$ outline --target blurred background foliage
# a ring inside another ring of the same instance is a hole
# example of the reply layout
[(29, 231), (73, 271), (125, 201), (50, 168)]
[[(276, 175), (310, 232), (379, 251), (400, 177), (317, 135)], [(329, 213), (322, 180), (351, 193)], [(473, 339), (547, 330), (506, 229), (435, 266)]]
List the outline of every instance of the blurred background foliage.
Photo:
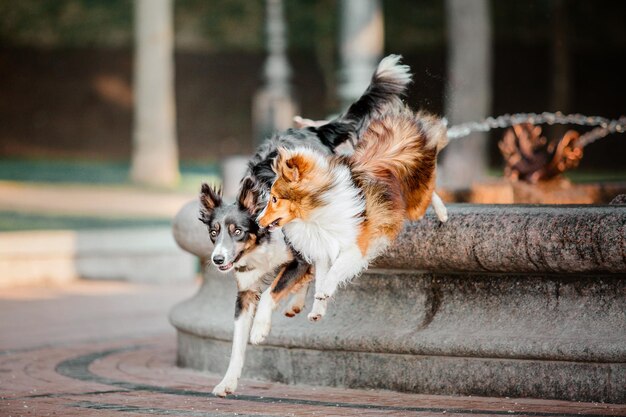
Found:
[[(0, 0), (0, 41), (3, 45), (58, 47), (130, 47), (132, 42), (133, 5), (131, 0)], [(182, 49), (212, 51), (263, 51), (264, 2), (260, 0), (175, 0), (175, 22), (177, 47)], [(390, 50), (440, 47), (445, 46), (445, 17), (444, 2), (437, 0), (383, 0), (386, 47)], [(566, 0), (572, 29), (571, 42), (574, 48), (623, 47), (626, 43), (625, 6), (623, 1)], [(529, 0), (520, 2), (510, 1), (492, 1), (495, 42), (501, 43), (516, 43), (528, 45), (541, 45), (551, 41), (553, 0)], [(285, 2), (290, 48), (296, 50), (315, 50), (321, 45), (335, 45), (338, 27), (337, 0), (290, 0)]]
[[(127, 159), (130, 149), (132, 122), (132, 86), (133, 0), (0, 0), (0, 87), (4, 99), (0, 104), (0, 157), (84, 157), (96, 159)], [(250, 101), (260, 85), (264, 58), (264, 2), (260, 0), (175, 0), (176, 84), (179, 144), (183, 160), (213, 161), (227, 155), (252, 151)], [(554, 0), (496, 1), (490, 2), (493, 26), (493, 114), (551, 110), (553, 50), (555, 37)], [(623, 71), (626, 54), (626, 2), (609, 0), (567, 0), (567, 48), (571, 73), (571, 92), (567, 111), (615, 117), (625, 113)], [(293, 69), (294, 90), (303, 116), (320, 119), (337, 110), (336, 86), (338, 66), (339, 4), (338, 0), (286, 0), (285, 5), (288, 28), (289, 56)], [(401, 53), (416, 75), (408, 98), (411, 105), (442, 114), (445, 100), (447, 39), (444, 2), (440, 0), (383, 0), (386, 53)], [(582, 164), (624, 167), (618, 151), (625, 149), (619, 140), (611, 139), (594, 144)], [(493, 136), (491, 149), (494, 166), (501, 163)]]

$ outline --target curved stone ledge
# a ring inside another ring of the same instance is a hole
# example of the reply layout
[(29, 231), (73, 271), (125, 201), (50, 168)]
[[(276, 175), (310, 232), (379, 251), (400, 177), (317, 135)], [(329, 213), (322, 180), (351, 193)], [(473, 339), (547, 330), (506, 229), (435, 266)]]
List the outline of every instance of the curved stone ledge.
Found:
[[(405, 270), (421, 270), (449, 272), (563, 273), (626, 273), (626, 208), (615, 206), (508, 206), (480, 205), (449, 205), (449, 222), (441, 225), (431, 212), (422, 220), (407, 224), (399, 237), (386, 254), (377, 260), (375, 267)], [(174, 235), (180, 246), (200, 257), (206, 257), (212, 250), (204, 225), (198, 221), (198, 202), (191, 202), (183, 208), (174, 221)]]
[[(625, 249), (626, 209), (619, 207), (469, 206), (452, 205), (449, 223), (441, 225), (430, 212), (424, 220), (407, 225), (397, 243), (366, 273), (338, 291), (330, 305), (328, 315), (319, 323), (309, 323), (304, 313), (290, 320), (277, 310), (270, 335), (262, 346), (250, 346), (244, 369), (244, 376), (285, 382), (389, 389), (426, 393), (519, 396), (591, 401), (626, 402), (626, 286)], [(178, 358), (180, 365), (224, 373), (230, 353), (236, 289), (233, 278), (208, 268), (200, 291), (192, 298), (174, 307), (169, 318), (178, 331)], [(175, 222), (175, 235), (181, 246), (204, 259), (212, 250), (204, 227), (197, 219), (197, 205), (191, 203), (182, 210)]]
[[(483, 275), (414, 273), (375, 270), (366, 273), (338, 292), (322, 322), (310, 323), (304, 314), (290, 320), (276, 311), (271, 333), (263, 346), (250, 348), (243, 375), (293, 383), (324, 384), (393, 389), (430, 393), (523, 396), (602, 401), (626, 401), (626, 393), (615, 389), (626, 375), (626, 304), (624, 277), (580, 276), (575, 277), (499, 275), (497, 279)], [(179, 332), (178, 356), (180, 365), (222, 373), (228, 361), (236, 290), (231, 276), (208, 272), (199, 294), (175, 307), (169, 318)], [(358, 365), (358, 371), (341, 376), (340, 370)], [(317, 371), (305, 373), (306, 366)]]
[(599, 272), (626, 273), (626, 209), (608, 206), (521, 206), (453, 205), (449, 207), (450, 219), (446, 224), (439, 224), (433, 216), (427, 216), (422, 221), (408, 224), (385, 257), (377, 262), (378, 266), (401, 269), (418, 269), (436, 271), (529, 273), (595, 273)]
[[(538, 398), (617, 403), (626, 402), (623, 386), (626, 379), (625, 367), (621, 364), (605, 364), (551, 361), (537, 361), (460, 357), (419, 356), (363, 352), (349, 352), (336, 350), (320, 351), (311, 349), (285, 348), (264, 345), (248, 347), (243, 377), (294, 384), (392, 390), (415, 393), (449, 395), (474, 395), (491, 397)], [(178, 357), (180, 366), (209, 371), (223, 375), (227, 367), (227, 359), (230, 354), (230, 342), (214, 339), (201, 339), (194, 335), (178, 331)]]
[[(370, 271), (339, 291), (329, 307), (329, 314), (319, 323), (310, 323), (304, 314), (290, 320), (276, 311), (272, 330), (266, 344), (283, 347), (421, 355), (576, 361), (581, 362), (626, 362), (626, 300), (624, 296), (624, 280), (593, 276), (579, 277), (575, 280), (535, 276), (525, 277), (502, 275), (495, 280), (485, 276), (449, 274), (410, 274), (387, 271)], [(171, 322), (179, 330), (205, 338), (231, 340), (236, 290), (232, 277), (209, 273), (198, 295), (174, 308), (170, 316)]]

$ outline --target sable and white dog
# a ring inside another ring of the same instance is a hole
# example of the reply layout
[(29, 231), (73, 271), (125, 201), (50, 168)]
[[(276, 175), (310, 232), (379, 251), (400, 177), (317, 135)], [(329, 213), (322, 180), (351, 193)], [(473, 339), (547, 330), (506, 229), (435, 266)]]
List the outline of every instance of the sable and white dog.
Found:
[(238, 289), (235, 312), (235, 322), (232, 351), (228, 369), (223, 379), (212, 392), (220, 397), (235, 391), (243, 365), (248, 337), (252, 343), (260, 343), (270, 331), (272, 312), (287, 294), (294, 294), (285, 314), (291, 317), (303, 310), (308, 283), (313, 277), (311, 265), (285, 243), (282, 231), (259, 228), (256, 221), (259, 211), (265, 206), (270, 187), (276, 177), (272, 167), (278, 149), (292, 149), (305, 145), (320, 155), (329, 155), (341, 144), (347, 142), (355, 143), (363, 134), (372, 120), (391, 110), (404, 107), (401, 100), (411, 79), (408, 66), (399, 64), (400, 57), (392, 54), (381, 61), (366, 91), (344, 114), (329, 122), (298, 129), (289, 129), (267, 140), (250, 161), (246, 176), (242, 182), (235, 204), (228, 204), (223, 201), (219, 190), (203, 183), (200, 197), (201, 205), (201, 221), (207, 225), (214, 248), (211, 258), (214, 265), (222, 272), (234, 271)]
[(309, 318), (314, 321), (320, 320), (325, 314), (328, 298), (332, 296), (339, 285), (360, 274), (372, 260), (382, 253), (401, 231), (405, 219), (414, 220), (422, 218), (430, 202), (441, 222), (447, 221), (447, 210), (434, 190), (437, 153), (447, 144), (446, 128), (440, 119), (423, 113), (414, 113), (408, 109), (393, 110), (384, 116), (372, 121), (351, 156), (328, 156), (307, 147), (292, 149), (279, 149), (273, 167), (277, 177), (271, 188), (268, 204), (258, 219), (260, 225), (271, 229), (281, 227), (292, 247), (313, 264), (315, 269), (315, 299)]

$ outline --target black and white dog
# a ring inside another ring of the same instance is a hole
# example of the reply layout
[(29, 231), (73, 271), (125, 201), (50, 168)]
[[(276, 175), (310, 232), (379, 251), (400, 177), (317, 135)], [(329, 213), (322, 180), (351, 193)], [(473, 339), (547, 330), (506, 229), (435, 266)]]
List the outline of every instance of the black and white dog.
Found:
[(289, 129), (275, 135), (260, 146), (257, 152), (249, 162), (246, 175), (242, 181), (235, 204), (227, 204), (222, 199), (220, 190), (203, 183), (201, 191), (201, 221), (207, 225), (214, 248), (211, 259), (214, 265), (224, 273), (233, 270), (238, 289), (235, 312), (235, 322), (232, 351), (228, 369), (223, 379), (213, 390), (214, 395), (223, 396), (235, 392), (242, 369), (248, 337), (253, 344), (262, 342), (270, 331), (272, 312), (286, 295), (294, 294), (285, 312), (286, 316), (293, 317), (303, 309), (309, 282), (314, 274), (313, 267), (286, 244), (281, 230), (261, 229), (256, 222), (257, 215), (266, 204), (267, 195), (276, 176), (272, 169), (272, 163), (276, 157), (278, 148), (292, 149), (303, 145), (325, 154), (333, 153), (339, 145), (356, 143), (373, 119), (396, 107), (403, 106), (401, 99), (405, 94), (412, 77), (408, 66), (399, 64), (400, 56), (390, 55), (380, 62), (365, 93), (341, 115), (327, 123), (312, 124), (307, 128)]

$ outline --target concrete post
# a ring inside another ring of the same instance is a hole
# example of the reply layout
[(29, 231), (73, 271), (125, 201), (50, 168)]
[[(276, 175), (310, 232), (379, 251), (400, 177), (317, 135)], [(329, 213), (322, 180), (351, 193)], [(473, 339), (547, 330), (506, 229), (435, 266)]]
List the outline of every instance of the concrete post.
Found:
[[(488, 0), (446, 0), (449, 53), (446, 117), (451, 125), (469, 121), (478, 121), (488, 116), (491, 109), (491, 26)], [(454, 188), (465, 188), (485, 175), (488, 165), (487, 134), (474, 134), (451, 144), (443, 153), (439, 172), (442, 185)]]
[(368, 85), (373, 72), (384, 51), (384, 31), (383, 16), (380, 0), (344, 0), (340, 1), (341, 12), (340, 47), (341, 60), (340, 81), (338, 93), (342, 104), (342, 108), (346, 108), (360, 96)]
[(241, 180), (246, 173), (249, 156), (236, 155), (224, 159), (221, 163), (222, 193), (225, 200), (230, 202), (235, 200), (239, 189), (239, 185)]
[(131, 178), (136, 183), (155, 186), (174, 186), (179, 179), (174, 88), (173, 44), (173, 9), (172, 0), (135, 0), (135, 38), (136, 46), (135, 55), (134, 86), (135, 104)]
[(270, 136), (273, 132), (286, 129), (293, 125), (293, 118), (297, 113), (297, 108), (292, 96), (289, 80), (291, 71), (286, 54), (287, 39), (282, 0), (266, 0), (266, 24), (268, 56), (264, 68), (264, 85), (254, 98), (253, 107), (253, 128), (256, 144), (260, 144), (265, 139)]

